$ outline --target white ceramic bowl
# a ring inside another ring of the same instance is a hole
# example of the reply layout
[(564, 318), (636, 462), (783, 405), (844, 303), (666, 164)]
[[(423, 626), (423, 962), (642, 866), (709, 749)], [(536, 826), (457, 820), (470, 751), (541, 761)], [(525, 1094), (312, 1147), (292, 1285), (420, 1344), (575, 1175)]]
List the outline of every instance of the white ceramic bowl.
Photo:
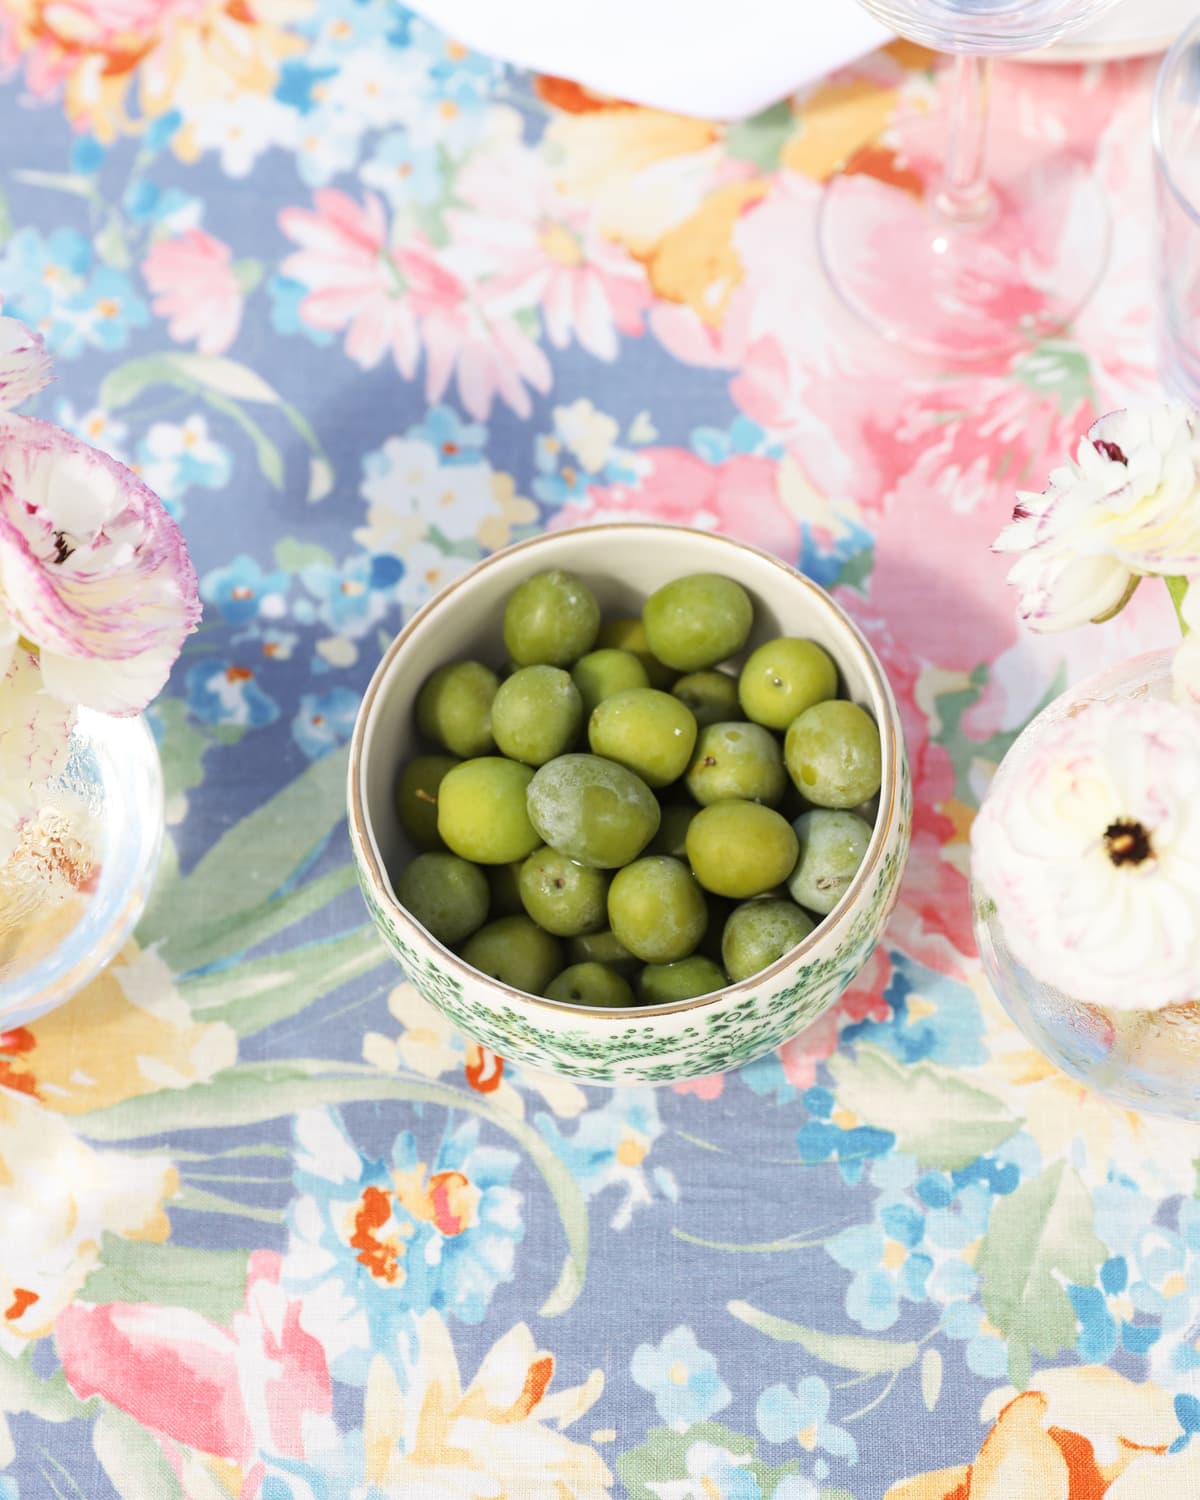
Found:
[[(619, 524), (552, 532), (492, 555), (446, 588), (415, 615), (386, 652), (364, 695), (352, 737), (348, 791), (350, 836), (362, 891), (381, 933), (421, 994), (473, 1038), (505, 1057), (578, 1078), (609, 1083), (668, 1082), (703, 1076), (742, 1065), (793, 1036), (834, 1002), (871, 954), (893, 904), (908, 849), (911, 820), (911, 787), (896, 704), (878, 660), (856, 627), (823, 590), (777, 559), (740, 542), (681, 527)], [(445, 661), (473, 657), (501, 664), (500, 624), (505, 599), (522, 579), (547, 568), (565, 568), (586, 579), (607, 615), (637, 614), (646, 596), (669, 579), (696, 572), (715, 572), (738, 580), (754, 599), (756, 618), (749, 648), (780, 633), (807, 637), (826, 647), (840, 668), (843, 693), (869, 710), (882, 731), (883, 777), (875, 828), (864, 862), (841, 902), (802, 944), (753, 978), (685, 1003), (624, 1009), (590, 1009), (531, 996), (485, 977), (432, 937), (397, 901), (390, 878), (413, 854), (394, 814), (393, 791), (398, 768), (416, 752), (413, 710), (416, 693), (430, 672)]]

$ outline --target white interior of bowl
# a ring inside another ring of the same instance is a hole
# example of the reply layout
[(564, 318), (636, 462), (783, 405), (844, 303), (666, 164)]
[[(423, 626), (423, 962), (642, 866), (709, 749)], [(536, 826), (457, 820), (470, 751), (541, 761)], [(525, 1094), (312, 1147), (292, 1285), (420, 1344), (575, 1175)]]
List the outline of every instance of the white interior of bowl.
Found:
[[(839, 667), (842, 694), (870, 711), (883, 732), (883, 808), (890, 809), (896, 776), (895, 708), (878, 663), (858, 631), (821, 588), (778, 560), (746, 544), (693, 530), (654, 524), (618, 524), (574, 529), (545, 535), (495, 554), (450, 585), (414, 616), (386, 653), (367, 690), (352, 743), (352, 767), (362, 813), (362, 831), (376, 862), (380, 896), (399, 909), (390, 880), (416, 852), (400, 827), (394, 808), (394, 785), (399, 768), (422, 749), (414, 728), (414, 700), (427, 675), (446, 661), (474, 658), (500, 669), (505, 664), (501, 616), (507, 595), (528, 575), (550, 568), (566, 568), (583, 578), (594, 591), (606, 617), (638, 614), (647, 595), (669, 580), (694, 572), (716, 572), (741, 582), (755, 603), (755, 625), (746, 651), (780, 634), (806, 637), (827, 649)], [(887, 816), (877, 817), (873, 837), (858, 875), (836, 912), (817, 927), (822, 934), (852, 900), (871, 870), (885, 837)]]

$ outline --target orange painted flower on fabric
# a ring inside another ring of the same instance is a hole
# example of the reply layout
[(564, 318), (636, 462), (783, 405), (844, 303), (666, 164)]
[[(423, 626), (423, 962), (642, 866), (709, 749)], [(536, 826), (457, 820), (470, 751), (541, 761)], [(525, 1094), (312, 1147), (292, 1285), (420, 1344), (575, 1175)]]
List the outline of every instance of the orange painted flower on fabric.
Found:
[(1135, 1383), (1105, 1366), (1053, 1368), (1037, 1374), (1037, 1387), (1018, 1394), (1002, 1390), (986, 1401), (982, 1415), (996, 1418), (973, 1463), (924, 1473), (899, 1482), (888, 1490), (883, 1500), (1194, 1500), (1200, 1492), (1200, 1445), (1191, 1443), (1174, 1454), (1168, 1451), (1181, 1432), (1170, 1393), (1151, 1383)]
[[(282, 61), (303, 49), (304, 40), (286, 29), (309, 12), (304, 0), (194, 0), (6, 0), (0, 11), (0, 52), (23, 62), (27, 88), (40, 98), (63, 90), (66, 115), (79, 128), (87, 128), (105, 143), (138, 128), (129, 111), (134, 92), (143, 117), (153, 118), (175, 108), (188, 117), (199, 108), (244, 92), (266, 95), (273, 91)], [(189, 150), (186, 133), (176, 145), (183, 154)]]
[(421, 1317), (404, 1366), (403, 1384), (386, 1358), (376, 1356), (367, 1381), (363, 1424), (367, 1482), (385, 1493), (443, 1500), (607, 1500), (613, 1477), (595, 1449), (566, 1436), (564, 1430), (584, 1414), (600, 1396), (605, 1379), (598, 1369), (581, 1385), (552, 1392), (555, 1356), (538, 1348), (526, 1324), (518, 1324), (489, 1350), (472, 1380), (464, 1387), (451, 1337), (439, 1313), (431, 1310)]

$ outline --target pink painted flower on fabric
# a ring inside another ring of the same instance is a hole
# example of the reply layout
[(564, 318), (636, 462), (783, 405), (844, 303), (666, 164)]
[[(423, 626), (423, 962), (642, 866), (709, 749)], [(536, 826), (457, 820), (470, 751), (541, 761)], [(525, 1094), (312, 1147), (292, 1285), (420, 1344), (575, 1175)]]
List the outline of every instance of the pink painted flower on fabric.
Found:
[(244, 1307), (225, 1328), (190, 1310), (149, 1304), (70, 1305), (59, 1315), (55, 1327), (56, 1345), (68, 1383), (82, 1400), (98, 1394), (160, 1437), (247, 1466), (262, 1449), (287, 1459), (304, 1457), (303, 1427), (309, 1414), (325, 1415), (331, 1411), (332, 1391), (325, 1353), (319, 1341), (301, 1326), (301, 1305), (278, 1286), (282, 1260), (275, 1252), (258, 1251), (251, 1255)]
[(0, 411), (11, 410), (47, 385), (53, 378), (51, 357), (46, 349), (42, 336), (17, 319), (0, 316)]
[(644, 448), (637, 455), (646, 468), (636, 485), (591, 486), (585, 499), (563, 506), (549, 524), (552, 529), (603, 522), (644, 520), (692, 526), (747, 541), (792, 562), (800, 554), (800, 526), (782, 498), (779, 489), (780, 466), (774, 459), (753, 455), (739, 455), (713, 466), (687, 450), (671, 448)]
[(482, 278), (488, 304), (516, 311), (539, 308), (550, 343), (562, 350), (574, 340), (598, 359), (614, 361), (619, 349), (618, 333), (636, 337), (643, 332), (644, 314), (653, 299), (644, 268), (621, 244), (603, 234), (587, 204), (572, 201), (559, 192), (543, 157), (519, 142), (503, 142), (498, 149), (481, 153), (464, 170), (456, 184), (456, 196), (469, 206), (446, 215), (453, 237), (452, 255), (461, 258), (468, 279)]
[(430, 402), (439, 400), (454, 377), (463, 406), (474, 417), (485, 420), (497, 395), (523, 418), (533, 410), (527, 386), (545, 392), (551, 384), (550, 367), (543, 352), (504, 307), (493, 303), (449, 268), (422, 236), (410, 236), (399, 247), (389, 244), (386, 213), (378, 197), (368, 193), (362, 206), (338, 190), (324, 189), (314, 195), (315, 209), (287, 208), (280, 215), (281, 229), (302, 248), (285, 258), (281, 271), (307, 287), (300, 314), (314, 328), (346, 332), (345, 352), (363, 368), (373, 368), (389, 353), (402, 376), (413, 379), (423, 350), (426, 356), (425, 393)]
[(200, 613), (196, 576), (179, 531), (157, 497), (128, 469), (64, 431), (42, 421), (9, 415), (0, 417), (0, 666), (7, 664), (19, 636), (37, 648), (46, 690), (62, 701), (121, 716), (139, 713), (161, 689), (187, 635), (196, 627)]
[(222, 354), (231, 346), (239, 330), (243, 309), (243, 296), (228, 246), (199, 228), (192, 228), (179, 236), (154, 242), (141, 268), (153, 296), (153, 313), (168, 320), (167, 329), (170, 337), (181, 344), (194, 341), (199, 352), (210, 355)]
[(1043, 724), (1009, 753), (972, 827), (973, 872), (982, 894), (995, 902), (998, 921), (1013, 955), (1042, 983), (1116, 1009), (1155, 1009), (1200, 995), (1200, 778), (1200, 720), (1192, 710), (1153, 698), (1091, 704), (1073, 716)]

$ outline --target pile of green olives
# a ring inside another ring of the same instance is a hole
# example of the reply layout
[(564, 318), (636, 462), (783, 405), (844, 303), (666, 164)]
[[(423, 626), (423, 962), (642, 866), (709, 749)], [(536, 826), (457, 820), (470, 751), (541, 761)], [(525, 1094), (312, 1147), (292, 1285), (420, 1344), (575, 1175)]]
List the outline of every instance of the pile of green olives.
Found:
[(473, 659), (443, 664), (423, 683), (414, 706), (417, 730), (429, 748), (400, 768), (395, 790), (400, 824), (421, 852), (395, 877), (396, 896), (419, 923), (481, 973), (534, 995), (595, 1008), (680, 1002), (749, 978), (784, 956), (833, 911), (866, 855), (882, 767), (879, 728), (860, 706), (839, 697), (837, 666), (820, 644), (796, 637), (775, 637), (742, 657), (754, 623), (753, 601), (736, 580), (697, 573), (670, 581), (646, 598), (641, 617), (604, 620), (592, 589), (574, 574), (554, 569), (526, 578), (507, 599), (501, 628), (508, 663), (500, 671)]

